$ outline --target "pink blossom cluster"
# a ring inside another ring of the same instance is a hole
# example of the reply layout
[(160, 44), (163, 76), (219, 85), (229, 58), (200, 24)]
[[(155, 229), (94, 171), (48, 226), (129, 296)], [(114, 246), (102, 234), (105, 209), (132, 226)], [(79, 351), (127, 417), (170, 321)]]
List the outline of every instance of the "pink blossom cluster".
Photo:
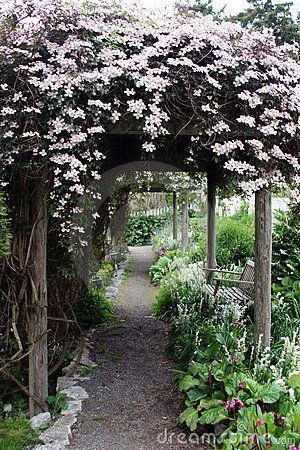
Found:
[[(280, 186), (299, 179), (300, 169), (297, 151), (300, 127), (300, 65), (296, 57), (299, 52), (298, 45), (277, 46), (274, 38), (269, 31), (242, 30), (239, 24), (215, 21), (210, 17), (188, 17), (175, 10), (153, 20), (147, 20), (142, 11), (137, 10), (125, 15), (119, 6), (108, 7), (102, 2), (95, 4), (75, 1), (65, 2), (61, 0), (29, 0), (20, 3), (8, 2), (0, 11), (1, 44), (0, 49), (0, 109), (1, 163), (5, 166), (17, 164), (24, 158), (34, 164), (45, 164), (51, 172), (52, 196), (57, 206), (56, 216), (65, 216), (68, 205), (72, 209), (78, 195), (98, 195), (89, 187), (94, 180), (99, 179), (106, 152), (104, 137), (106, 131), (113, 131), (117, 122), (132, 120), (144, 137), (142, 149), (153, 153), (175, 124), (179, 122), (179, 129), (193, 128), (190, 159), (193, 163), (205, 147), (227, 173), (232, 175), (242, 189), (249, 193), (271, 184)], [(295, 186), (294, 197), (299, 197), (299, 186)]]
[(237, 410), (241, 409), (244, 406), (242, 401), (236, 397), (233, 397), (231, 401), (227, 401), (227, 402), (224, 409), (226, 411), (228, 411), (232, 409)]

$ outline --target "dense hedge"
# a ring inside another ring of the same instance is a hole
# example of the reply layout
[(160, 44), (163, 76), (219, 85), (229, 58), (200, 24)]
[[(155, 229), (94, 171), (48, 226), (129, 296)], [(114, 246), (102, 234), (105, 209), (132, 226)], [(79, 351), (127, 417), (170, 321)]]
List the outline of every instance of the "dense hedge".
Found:
[(251, 225), (237, 221), (231, 218), (224, 218), (218, 223), (217, 230), (217, 243), (216, 256), (219, 267), (225, 267), (231, 264), (244, 265), (246, 260), (254, 258), (254, 229)]
[(140, 246), (150, 244), (152, 236), (157, 229), (166, 223), (169, 217), (165, 216), (158, 217), (152, 216), (139, 216), (130, 218), (127, 231), (127, 244), (131, 246)]

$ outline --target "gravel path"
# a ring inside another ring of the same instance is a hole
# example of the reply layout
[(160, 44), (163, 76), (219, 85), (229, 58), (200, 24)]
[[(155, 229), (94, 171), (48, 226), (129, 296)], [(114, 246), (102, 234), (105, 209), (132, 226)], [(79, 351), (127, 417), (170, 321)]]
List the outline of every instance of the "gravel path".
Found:
[(113, 304), (117, 317), (116, 322), (110, 325), (100, 326), (91, 334), (90, 341), (92, 346), (91, 357), (98, 363), (98, 367), (90, 374), (90, 380), (83, 385), (90, 395), (89, 399), (84, 401), (83, 409), (71, 448), (81, 450), (158, 450), (202, 448), (188, 443), (189, 439), (179, 435), (183, 430), (177, 427), (177, 419), (182, 406), (180, 396), (172, 385), (171, 363), (164, 350), (168, 340), (168, 326), (152, 318), (152, 306), (155, 296), (155, 288), (149, 284), (148, 270), (154, 259), (151, 247), (131, 248), (133, 273), (125, 282)]

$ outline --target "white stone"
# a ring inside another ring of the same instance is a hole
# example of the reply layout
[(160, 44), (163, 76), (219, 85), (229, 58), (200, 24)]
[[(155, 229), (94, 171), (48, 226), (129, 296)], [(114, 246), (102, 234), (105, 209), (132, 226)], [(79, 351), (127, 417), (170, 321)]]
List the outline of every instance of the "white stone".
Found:
[(43, 425), (50, 422), (51, 420), (51, 416), (50, 412), (43, 412), (45, 413), (41, 413), (31, 418), (30, 421), (31, 427), (32, 429), (36, 429), (42, 425)]
[(82, 400), (73, 400), (75, 401), (70, 401), (69, 400), (67, 409), (61, 412), (62, 415), (72, 414), (76, 414), (82, 410)]
[(74, 400), (83, 400), (89, 397), (86, 391), (86, 390), (79, 386), (73, 386), (66, 389), (63, 389), (61, 392), (67, 395), (67, 399)]
[(11, 413), (12, 411), (12, 405), (10, 404), (5, 404), (3, 407), (3, 412), (6, 413)]
[(75, 385), (78, 382), (74, 379), (69, 377), (59, 377), (57, 380), (57, 386), (56, 388), (57, 392)]
[(33, 448), (33, 450), (65, 450), (65, 445), (60, 443), (53, 442), (53, 443), (42, 445), (38, 445)]
[(41, 433), (40, 437), (41, 441), (45, 444), (57, 443), (57, 445), (69, 445), (69, 438), (71, 435), (71, 427), (76, 423), (77, 419), (74, 414), (69, 414), (60, 418), (54, 425), (54, 426), (48, 429)]

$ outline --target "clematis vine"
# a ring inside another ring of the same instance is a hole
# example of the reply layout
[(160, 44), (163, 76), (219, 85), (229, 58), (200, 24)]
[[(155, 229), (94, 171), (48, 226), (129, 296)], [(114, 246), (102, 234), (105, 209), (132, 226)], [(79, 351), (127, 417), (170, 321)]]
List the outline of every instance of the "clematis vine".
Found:
[(55, 216), (64, 218), (64, 231), (71, 227), (65, 216), (74, 213), (77, 197), (88, 194), (97, 197), (90, 187), (93, 180), (100, 179), (103, 160), (106, 156), (105, 133), (113, 130), (118, 122), (133, 123), (144, 137), (140, 150), (151, 154), (161, 145), (171, 123), (180, 123), (180, 129), (190, 128), (194, 137), (191, 141), (191, 161), (195, 164), (204, 147), (223, 169), (237, 181), (241, 189), (248, 193), (272, 184), (282, 187), (291, 182), (295, 183), (294, 197), (299, 200), (300, 165), (298, 156), (300, 119), (300, 65), (297, 59), (300, 50), (296, 44), (277, 46), (269, 30), (261, 32), (242, 29), (239, 24), (215, 21), (209, 17), (189, 17), (181, 15), (177, 10), (160, 17), (146, 17), (144, 12), (136, 10), (125, 13), (120, 6), (85, 2), (54, 0), (25, 0), (21, 2), (11, 1), (2, 6), (0, 12), (0, 123), (2, 183), (8, 182), (12, 168), (26, 163), (34, 167), (47, 167), (52, 199), (56, 206)]

